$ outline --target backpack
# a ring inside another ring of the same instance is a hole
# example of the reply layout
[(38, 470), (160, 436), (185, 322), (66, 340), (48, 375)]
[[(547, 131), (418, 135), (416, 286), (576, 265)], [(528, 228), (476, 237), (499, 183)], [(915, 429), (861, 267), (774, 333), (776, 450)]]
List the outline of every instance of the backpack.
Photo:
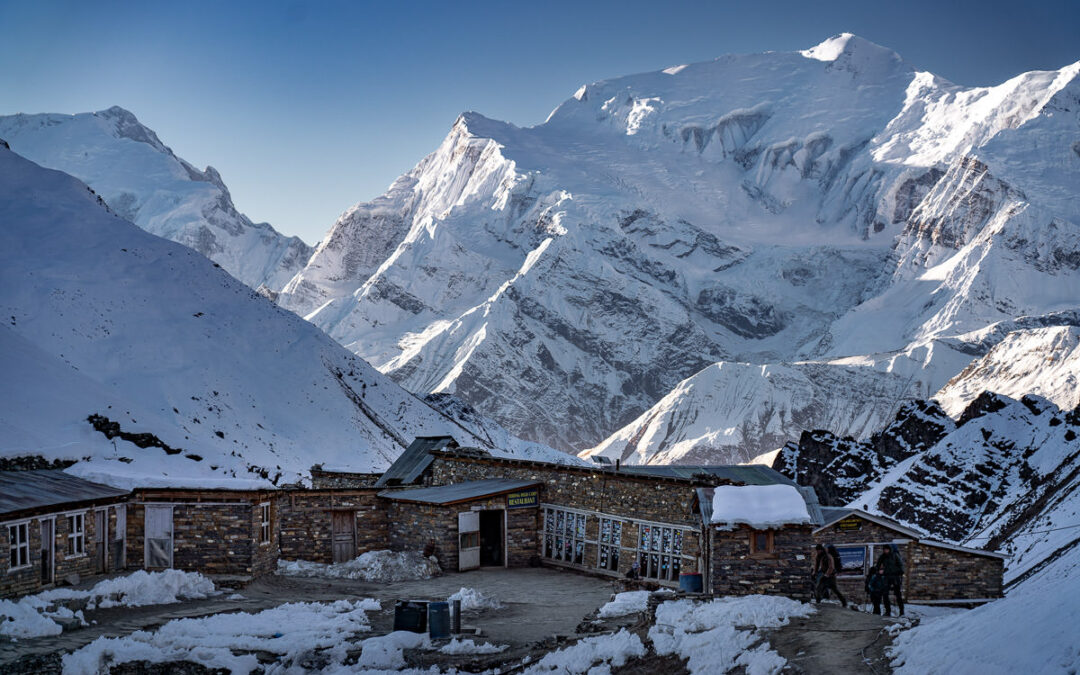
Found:
[(834, 548), (830, 550), (829, 549), (828, 554), (832, 557), (834, 564), (836, 573), (839, 574), (842, 568), (842, 564), (840, 555), (838, 551)]
[(885, 581), (882, 575), (872, 572), (866, 584), (868, 592), (874, 593), (878, 593), (884, 590), (885, 586)]

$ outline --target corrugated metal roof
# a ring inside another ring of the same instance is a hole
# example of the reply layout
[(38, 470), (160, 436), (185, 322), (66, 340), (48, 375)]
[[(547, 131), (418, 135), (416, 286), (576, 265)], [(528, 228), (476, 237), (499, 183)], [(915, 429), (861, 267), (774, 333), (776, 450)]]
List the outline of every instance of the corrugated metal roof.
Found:
[(716, 465), (712, 466), (696, 465), (622, 465), (619, 472), (678, 478), (691, 479), (703, 474), (747, 485), (763, 485), (782, 484), (795, 485), (794, 481), (769, 467), (762, 465)]
[(68, 503), (127, 495), (127, 491), (88, 481), (66, 473), (60, 470), (32, 470), (28, 471), (0, 471), (0, 515), (20, 511)]
[(540, 485), (541, 481), (498, 479), (486, 479), (425, 488), (382, 491), (377, 496), (394, 500), (444, 505), (477, 499)]
[(375, 482), (375, 487), (385, 487), (393, 485), (408, 485), (417, 480), (433, 461), (430, 451), (458, 445), (451, 436), (433, 436), (431, 437), (417, 437), (382, 476)]

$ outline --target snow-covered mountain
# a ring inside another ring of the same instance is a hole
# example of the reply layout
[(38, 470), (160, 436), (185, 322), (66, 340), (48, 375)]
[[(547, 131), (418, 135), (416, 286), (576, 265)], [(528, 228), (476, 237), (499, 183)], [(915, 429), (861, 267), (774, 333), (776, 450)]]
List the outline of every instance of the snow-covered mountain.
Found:
[(1080, 559), (1080, 408), (1065, 411), (1043, 397), (1028, 395), (1018, 400), (985, 391), (968, 405), (956, 421), (934, 402), (909, 403), (890, 425), (866, 441), (840, 438), (825, 431), (805, 432), (798, 443), (790, 443), (779, 454), (773, 467), (805, 484), (813, 485), (823, 503), (849, 506), (885, 515), (945, 540), (1010, 553), (1006, 566), (1006, 583), (1010, 586), (1036, 575), (1060, 558), (1068, 558), (1074, 568)]
[(28, 456), (79, 461), (70, 471), (116, 484), (242, 485), (297, 480), (316, 462), (373, 471), (387, 467), (416, 435), (451, 434), (462, 444), (523, 457), (573, 460), (565, 454), (503, 435), (493, 448), (488, 427), (469, 432), (476, 418), (455, 419), (413, 396), (303, 320), (277, 306), (190, 249), (149, 234), (110, 210), (101, 198), (74, 177), (30, 163), (0, 142), (0, 369), (0, 458)]
[(440, 147), (373, 202), (358, 204), (335, 223), (306, 266), (285, 288), (278, 302), (304, 316), (413, 392), (450, 392), (518, 435), (575, 451), (589, 448), (633, 461), (728, 461), (774, 449), (806, 427), (861, 434), (893, 416), (904, 398), (930, 395), (992, 346), (980, 330), (1075, 310), (1080, 291), (1080, 239), (1073, 195), (1080, 182), (1080, 152), (1076, 151), (1080, 62), (1057, 71), (1024, 74), (994, 88), (964, 88), (917, 69), (889, 50), (845, 33), (804, 52), (733, 56), (585, 85), (537, 127), (520, 128), (472, 113), (461, 115)]
[(0, 137), (6, 140), (15, 152), (41, 165), (74, 175), (99, 193), (113, 211), (150, 232), (195, 249), (250, 286), (278, 290), (306, 263), (313, 249), (298, 238), (284, 236), (267, 223), (254, 223), (236, 209), (222, 178), (212, 166), (200, 171), (179, 157), (131, 113), (117, 106), (102, 111), (72, 115), (46, 114), (0, 116)]

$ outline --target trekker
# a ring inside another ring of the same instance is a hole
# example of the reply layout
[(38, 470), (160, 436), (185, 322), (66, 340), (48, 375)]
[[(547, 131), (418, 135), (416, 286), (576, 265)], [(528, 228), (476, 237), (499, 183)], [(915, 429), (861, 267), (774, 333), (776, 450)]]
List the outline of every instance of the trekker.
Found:
[(865, 589), (868, 594), (873, 605), (873, 612), (876, 616), (881, 614), (881, 603), (884, 595), (885, 609), (886, 616), (890, 613), (889, 601), (887, 595), (885, 595), (886, 584), (883, 566), (879, 564), (872, 567), (867, 577), (865, 584)]
[(823, 545), (819, 543), (817, 543), (812, 558), (812, 571), (811, 578), (813, 595), (816, 602), (820, 602), (821, 592), (821, 586), (823, 581), (824, 573), (827, 568), (827, 554)]
[(825, 557), (826, 565), (822, 578), (822, 582), (819, 587), (819, 593), (816, 594), (815, 601), (820, 603), (821, 595), (826, 591), (831, 590), (839, 599), (843, 607), (847, 607), (846, 599), (837, 587), (836, 578), (840, 568), (840, 559), (839, 554), (835, 546), (830, 544), (827, 549)]
[(891, 610), (889, 602), (889, 592), (894, 592), (900, 617), (904, 615), (904, 604), (902, 596), (902, 580), (904, 572), (902, 560), (897, 547), (893, 544), (884, 550), (878, 562), (883, 568), (886, 586), (884, 591), (885, 599), (885, 609), (886, 615), (891, 615)]

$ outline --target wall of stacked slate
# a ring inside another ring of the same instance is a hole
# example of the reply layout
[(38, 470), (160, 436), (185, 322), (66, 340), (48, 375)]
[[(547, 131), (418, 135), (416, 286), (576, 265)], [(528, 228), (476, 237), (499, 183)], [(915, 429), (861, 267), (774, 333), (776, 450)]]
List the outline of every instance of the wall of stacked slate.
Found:
[(371, 487), (381, 477), (382, 473), (363, 473), (326, 471), (321, 469), (311, 468), (312, 487), (316, 489), (335, 489)]
[(722, 595), (745, 595), (756, 594), (779, 595), (806, 600), (812, 596), (812, 585), (810, 577), (810, 551), (813, 545), (812, 529), (810, 525), (790, 525), (774, 530), (774, 548), (772, 554), (751, 554), (750, 543), (751, 529), (745, 526), (729, 531), (713, 529), (709, 535), (712, 540), (710, 561), (712, 592)]
[[(98, 576), (95, 554), (96, 519), (92, 508), (57, 512), (55, 516), (54, 537), (54, 584), (63, 587), (66, 577), (76, 573), (81, 579), (89, 579)], [(0, 598), (10, 598), (37, 592), (46, 586), (42, 584), (42, 556), (40, 518), (52, 518), (54, 514), (32, 516), (28, 521), (29, 565), (11, 571), (10, 566), (10, 546), (8, 525), (26, 520), (5, 521), (0, 527)], [(67, 516), (80, 513), (84, 516), (84, 552), (80, 554), (68, 554), (69, 526)]]
[(908, 547), (909, 554), (905, 558), (908, 595), (912, 601), (997, 598), (1002, 597), (1003, 559), (978, 555), (916, 543)]
[(355, 556), (374, 550), (383, 550), (389, 548), (386, 502), (377, 498), (378, 489), (361, 489), (357, 490), (301, 490), (285, 492), (279, 499), (277, 527), (280, 533), (281, 558), (288, 560), (308, 560), (327, 564), (333, 562), (332, 537), (332, 512), (337, 511), (350, 511), (355, 521), (356, 545)]
[(390, 549), (396, 551), (426, 551), (430, 545), (432, 554), (436, 556), (442, 569), (454, 571), (458, 570), (458, 512), (463, 510), (460, 505), (443, 506), (392, 501), (387, 505), (387, 516), (389, 524), (388, 540)]

